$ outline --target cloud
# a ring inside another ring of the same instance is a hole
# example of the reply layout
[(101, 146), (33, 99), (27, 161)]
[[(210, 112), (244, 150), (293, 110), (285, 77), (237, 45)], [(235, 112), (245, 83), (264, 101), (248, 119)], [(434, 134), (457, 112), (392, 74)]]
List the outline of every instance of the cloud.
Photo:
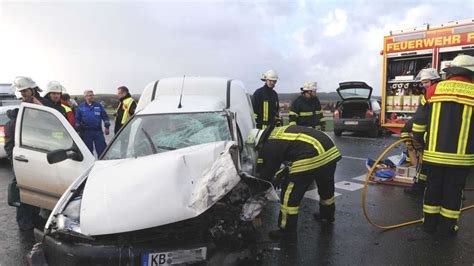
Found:
[(322, 32), (324, 36), (333, 37), (334, 37), (341, 34), (345, 32), (348, 27), (347, 16), (346, 12), (342, 9), (337, 8), (332, 12), (330, 12), (327, 16), (322, 18), (321, 22), (324, 28), (323, 32)]
[(382, 74), (382, 58), (379, 54), (383, 44), (383, 36), (388, 35), (390, 30), (407, 28), (426, 23), (438, 23), (469, 17), (474, 13), (474, 8), (463, 1), (454, 1), (448, 5), (438, 1), (427, 1), (422, 4), (406, 1), (317, 1), (309, 0), (287, 1), (215, 1), (106, 2), (72, 2), (30, 3), (0, 2), (0, 33), (2, 37), (0, 44), (0, 82), (10, 82), (17, 75), (31, 76), (43, 87), (49, 80), (59, 80), (73, 93), (80, 93), (88, 87), (100, 92), (113, 93), (118, 86), (127, 85), (135, 93), (141, 92), (146, 84), (157, 79), (171, 76), (194, 75), (226, 76), (241, 79), (246, 85), (249, 92), (261, 86), (260, 74), (269, 69), (276, 69), (280, 77), (277, 87), (278, 92), (295, 92), (306, 81), (317, 81), (323, 91), (333, 91), (341, 81), (362, 80), (372, 85), (379, 96)]

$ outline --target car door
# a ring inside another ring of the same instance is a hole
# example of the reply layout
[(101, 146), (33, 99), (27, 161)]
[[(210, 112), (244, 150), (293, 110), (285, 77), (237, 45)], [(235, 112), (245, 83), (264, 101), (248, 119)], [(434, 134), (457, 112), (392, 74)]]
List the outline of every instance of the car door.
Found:
[[(52, 209), (70, 184), (78, 177), (94, 162), (95, 158), (63, 115), (56, 110), (45, 106), (23, 103), (20, 107), (17, 119), (15, 133), (15, 146), (13, 152), (13, 165), (15, 174), (20, 192), (21, 202), (47, 209)], [(52, 164), (48, 163), (47, 154), (52, 151), (61, 149), (66, 150), (75, 155), (73, 159), (68, 159)]]

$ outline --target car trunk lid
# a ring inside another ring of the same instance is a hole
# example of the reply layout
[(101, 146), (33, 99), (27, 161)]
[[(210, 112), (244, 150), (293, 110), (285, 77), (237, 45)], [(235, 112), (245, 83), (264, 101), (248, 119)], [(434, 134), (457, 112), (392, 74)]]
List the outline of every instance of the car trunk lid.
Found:
[(338, 89), (337, 87), (337, 91), (341, 99), (345, 100), (350, 99), (356, 98), (363, 99), (370, 99), (373, 88), (368, 85), (364, 82), (356, 81), (351, 81), (349, 82), (344, 82), (340, 83)]

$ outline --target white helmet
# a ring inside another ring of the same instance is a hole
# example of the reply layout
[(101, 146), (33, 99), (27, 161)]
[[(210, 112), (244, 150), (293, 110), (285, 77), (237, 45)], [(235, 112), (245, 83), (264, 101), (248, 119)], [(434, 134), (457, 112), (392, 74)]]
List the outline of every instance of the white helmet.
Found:
[(433, 68), (427, 68), (420, 70), (420, 71), (416, 77), (415, 80), (419, 81), (426, 80), (435, 80), (440, 79), (440, 77), (437, 71)]
[(15, 78), (12, 84), (12, 87), (16, 89), (17, 92), (20, 92), (26, 89), (32, 89), (37, 88), (37, 90), (41, 92), (36, 83), (29, 77), (26, 77), (20, 76)]
[(451, 63), (450, 66), (442, 70), (449, 74), (454, 74), (454, 75), (463, 73), (467, 73), (473, 76), (474, 72), (474, 57), (467, 55), (461, 54), (457, 56), (456, 56)]
[(263, 81), (270, 80), (277, 81), (278, 79), (278, 75), (276, 71), (274, 70), (269, 70), (267, 71), (263, 74), (262, 75), (261, 80)]
[(53, 92), (60, 93), (65, 92), (65, 88), (57, 81), (52, 81), (48, 83), (47, 86), (46, 94)]
[(248, 135), (246, 142), (246, 144), (251, 145), (255, 148), (257, 147), (260, 141), (264, 131), (265, 130), (253, 128), (255, 129), (251, 129)]
[(301, 89), (301, 91), (305, 92), (306, 91), (316, 91), (317, 89), (317, 82), (306, 82)]

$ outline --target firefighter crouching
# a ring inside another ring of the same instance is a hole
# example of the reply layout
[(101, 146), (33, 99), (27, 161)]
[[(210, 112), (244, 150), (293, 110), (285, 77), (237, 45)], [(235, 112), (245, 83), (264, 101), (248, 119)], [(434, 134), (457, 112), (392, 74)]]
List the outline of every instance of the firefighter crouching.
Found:
[(337, 162), (342, 157), (332, 139), (322, 131), (306, 127), (289, 125), (282, 127), (269, 127), (264, 130), (253, 129), (249, 134), (247, 144), (253, 145), (259, 156), (263, 161), (259, 173), (261, 179), (272, 180), (282, 164), (289, 165), (289, 176), (281, 181), (281, 208), (278, 220), (279, 229), (270, 232), (269, 236), (273, 239), (296, 236), (297, 222), (299, 210), (299, 205), (310, 184), (316, 181), (320, 198), (319, 208), (320, 212), (315, 214), (315, 218), (324, 222), (333, 222), (335, 218), (334, 175)]
[(305, 83), (301, 90), (301, 95), (296, 98), (292, 103), (290, 108), (289, 117), (289, 124), (310, 127), (320, 130), (325, 130), (325, 120), (322, 111), (320, 101), (316, 95), (317, 85), (316, 81), (311, 83)]
[(252, 97), (252, 103), (254, 112), (254, 116), (256, 123), (258, 129), (264, 129), (268, 126), (273, 125), (280, 125), (279, 108), (279, 100), (278, 95), (274, 89), (278, 79), (278, 75), (276, 71), (272, 70), (269, 70), (262, 75), (261, 80), (265, 82), (265, 85), (255, 91)]
[(467, 176), (474, 165), (474, 134), (472, 130), (473, 126), (474, 90), (473, 78), (474, 72), (474, 57), (466, 55), (458, 55), (452, 62), (450, 67), (443, 69), (447, 74), (447, 79), (429, 87), (426, 93), (426, 104), (417, 110), (413, 126), (413, 133), (416, 140), (424, 144), (423, 157), (423, 163), (428, 165), (428, 175), (423, 207), (424, 217), (424, 230), (429, 233), (437, 232), (444, 236), (455, 236), (458, 230), (457, 222), (460, 217), (460, 210), (462, 202), (462, 191), (465, 186)]

